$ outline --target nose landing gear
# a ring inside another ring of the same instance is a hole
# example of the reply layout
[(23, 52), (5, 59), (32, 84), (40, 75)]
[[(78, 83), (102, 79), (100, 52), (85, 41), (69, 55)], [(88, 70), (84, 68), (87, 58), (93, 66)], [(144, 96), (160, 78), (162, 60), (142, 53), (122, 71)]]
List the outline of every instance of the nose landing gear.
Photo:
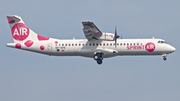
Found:
[(96, 60), (99, 65), (103, 63), (102, 62), (103, 58), (102, 57), (103, 53), (102, 52), (98, 53), (95, 53), (94, 58), (93, 56), (94, 60)]
[(167, 60), (166, 56), (167, 58), (167, 54), (163, 54), (162, 57), (163, 55), (163, 60), (166, 61)]

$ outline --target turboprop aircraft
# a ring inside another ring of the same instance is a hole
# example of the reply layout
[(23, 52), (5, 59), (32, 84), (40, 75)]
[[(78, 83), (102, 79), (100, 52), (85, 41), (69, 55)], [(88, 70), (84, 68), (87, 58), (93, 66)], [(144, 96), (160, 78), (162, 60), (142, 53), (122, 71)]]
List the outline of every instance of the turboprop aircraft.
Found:
[(35, 52), (51, 56), (80, 56), (92, 58), (97, 61), (98, 64), (102, 64), (103, 57), (104, 58), (108, 58), (116, 56), (131, 55), (162, 55), (164, 60), (166, 60), (167, 53), (168, 54), (174, 52), (176, 49), (172, 46), (163, 41), (165, 40), (152, 38), (153, 39), (118, 39), (119, 37), (117, 34), (116, 28), (115, 30), (115, 34), (109, 33), (104, 33), (99, 30), (92, 21), (84, 21), (82, 22), (84, 35), (85, 35), (86, 39), (78, 39), (61, 40), (53, 38), (44, 37), (37, 34), (27, 27), (21, 18), (21, 17), (14, 15), (10, 15), (6, 17), (8, 18), (7, 19), (11, 29), (12, 36), (14, 40), (14, 43), (7, 43), (7, 46), (19, 49)]

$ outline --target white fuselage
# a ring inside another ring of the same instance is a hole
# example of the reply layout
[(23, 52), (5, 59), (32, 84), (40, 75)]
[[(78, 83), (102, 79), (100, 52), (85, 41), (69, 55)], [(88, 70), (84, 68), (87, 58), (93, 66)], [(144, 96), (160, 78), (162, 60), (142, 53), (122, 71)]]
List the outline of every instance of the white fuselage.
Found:
[[(117, 40), (117, 44), (115, 47), (114, 42), (115, 41), (97, 41), (99, 40), (88, 41), (87, 39), (83, 39), (75, 40), (76, 39), (70, 40), (61, 40), (50, 38), (49, 40), (45, 41), (40, 41), (34, 42), (32, 46), (30, 47), (26, 47), (22, 41), (21, 48), (21, 49), (31, 51), (48, 55), (59, 56), (79, 56), (90, 57), (92, 58), (96, 52), (102, 52), (103, 54), (103, 56), (101, 57), (106, 58), (111, 57), (119, 55), (159, 55), (168, 54), (175, 51), (175, 48), (168, 44), (164, 43), (158, 43), (159, 40), (162, 41), (162, 39), (119, 39)], [(6, 46), (15, 47), (15, 43), (11, 43), (9, 44)], [(147, 43), (152, 43), (155, 45), (153, 46), (147, 46)], [(155, 50), (151, 51), (148, 51), (147, 47), (148, 48), (152, 48)], [(44, 48), (43, 50), (40, 48), (43, 44)]]
[(160, 39), (153, 39), (155, 38), (149, 39), (117, 39), (120, 37), (117, 35), (117, 31), (115, 27), (115, 34), (109, 33), (102, 33), (96, 26), (92, 21), (84, 21), (82, 22), (84, 35), (85, 35), (86, 39), (72, 40), (62, 40), (51, 38), (41, 36), (37, 34), (33, 31), (27, 27), (20, 16), (12, 15), (8, 15), (7, 18), (11, 31), (12, 36), (14, 41), (14, 43), (8, 43), (7, 46), (10, 47), (21, 49), (48, 55), (59, 56), (81, 56), (93, 58), (97, 61), (98, 64), (102, 64), (103, 57), (104, 58), (112, 57), (116, 56), (121, 55), (119, 56), (126, 55), (162, 55), (164, 60), (166, 60), (166, 55), (175, 51), (175, 48), (165, 42), (164, 40)]

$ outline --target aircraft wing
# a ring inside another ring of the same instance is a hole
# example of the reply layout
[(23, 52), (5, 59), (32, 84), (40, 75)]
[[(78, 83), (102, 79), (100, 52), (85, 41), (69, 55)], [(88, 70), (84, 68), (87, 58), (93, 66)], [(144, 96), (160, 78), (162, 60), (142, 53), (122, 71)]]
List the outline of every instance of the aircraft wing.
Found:
[(84, 28), (83, 29), (85, 37), (89, 40), (95, 40), (93, 39), (97, 40), (102, 36), (102, 32), (97, 28), (93, 22), (89, 21), (86, 21), (82, 22)]

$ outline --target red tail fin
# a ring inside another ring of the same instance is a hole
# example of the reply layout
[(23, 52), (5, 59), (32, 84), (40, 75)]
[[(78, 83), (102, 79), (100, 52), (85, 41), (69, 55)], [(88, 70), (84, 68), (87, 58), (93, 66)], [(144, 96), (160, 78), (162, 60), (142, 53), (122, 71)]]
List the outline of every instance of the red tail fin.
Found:
[(14, 15), (9, 15), (8, 17), (7, 15), (8, 22), (10, 26), (12, 35), (13, 38), (15, 43), (18, 42), (29, 40), (36, 40), (37, 38), (37, 34), (32, 31), (32, 30), (27, 27), (21, 18), (21, 17)]

